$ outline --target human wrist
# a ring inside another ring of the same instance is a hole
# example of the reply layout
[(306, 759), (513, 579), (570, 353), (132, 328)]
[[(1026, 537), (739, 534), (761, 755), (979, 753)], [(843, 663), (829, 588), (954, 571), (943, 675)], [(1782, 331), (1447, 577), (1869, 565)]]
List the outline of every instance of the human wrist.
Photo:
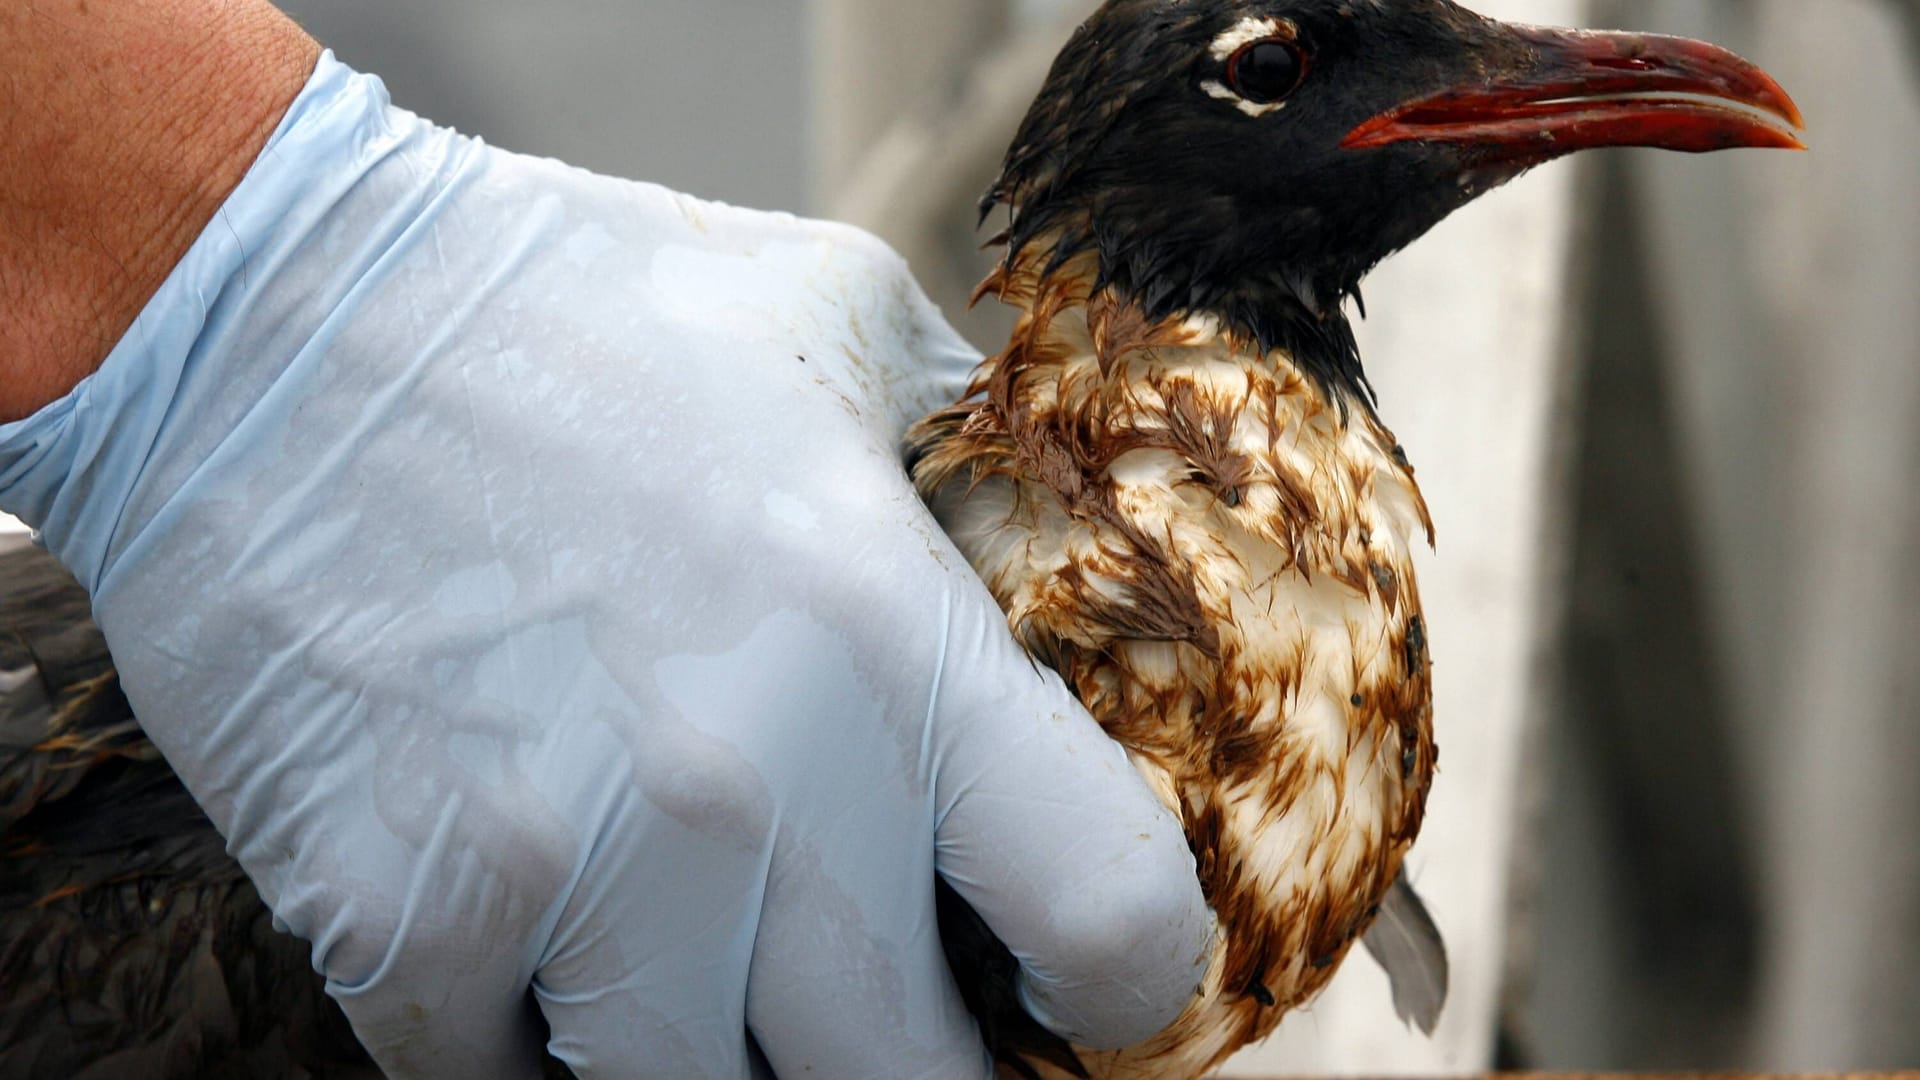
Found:
[(83, 8), (78, 0), (44, 0), (0, 14), (0, 50), (13, 78), (0, 92), (0, 107), (12, 120), (0, 129), (0, 228), (10, 239), (0, 250), (0, 304), (15, 314), (0, 330), (0, 423), (24, 417), (62, 396), (99, 364), (241, 179), (313, 68), (319, 45), (263, 0), (144, 0)]
[[(281, 430), (293, 419), (283, 409), (311, 401), (303, 391), (272, 392), (300, 383), (294, 365), (313, 363), (315, 335), (394, 237), (369, 233), (408, 192), (432, 189), (441, 174), (411, 175), (407, 164), (420, 160), (405, 150), (425, 126), (391, 109), (379, 82), (323, 57), (243, 178), (148, 298), (107, 356), (77, 387), (17, 422), (0, 424), (0, 508), (27, 524), (97, 597), (123, 556), (150, 538), (149, 527), (172, 508), (194, 501), (195, 481), (219, 477), (213, 458)], [(352, 237), (348, 253), (311, 242), (319, 235)], [(368, 171), (386, 163), (387, 183), (370, 183)], [(403, 231), (414, 221), (403, 214), (394, 228)], [(271, 396), (283, 411), (259, 408)]]

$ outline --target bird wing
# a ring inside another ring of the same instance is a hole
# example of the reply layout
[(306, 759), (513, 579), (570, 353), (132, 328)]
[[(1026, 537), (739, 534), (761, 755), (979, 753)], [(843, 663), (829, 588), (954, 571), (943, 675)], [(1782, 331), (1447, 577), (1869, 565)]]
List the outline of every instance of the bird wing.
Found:
[(1426, 906), (1407, 879), (1404, 865), (1380, 906), (1379, 914), (1362, 938), (1367, 950), (1389, 975), (1395, 1012), (1403, 1022), (1413, 1023), (1429, 1036), (1434, 1032), (1448, 993), (1449, 965), (1443, 939)]
[(140, 728), (123, 694), (85, 593), (49, 554), (27, 550), (0, 550), (0, 988), (0, 1075), (107, 1075), (229, 1077), (317, 1073), (351, 1078), (377, 1075), (311, 965), (308, 945), (273, 928), (270, 914), (215, 830)]

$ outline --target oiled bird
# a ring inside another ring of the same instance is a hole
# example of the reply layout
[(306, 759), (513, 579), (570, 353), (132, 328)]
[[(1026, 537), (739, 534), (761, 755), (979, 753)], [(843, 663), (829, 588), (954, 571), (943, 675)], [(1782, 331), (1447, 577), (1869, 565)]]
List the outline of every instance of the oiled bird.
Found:
[(1356, 939), (1378, 941), (1402, 1007), (1429, 1029), (1444, 985), (1444, 955), (1401, 875), (1435, 771), (1431, 665), (1411, 553), (1434, 533), (1411, 464), (1377, 411), (1348, 320), (1365, 273), (1462, 205), (1541, 163), (1587, 147), (1634, 145), (1697, 152), (1737, 147), (1798, 148), (1799, 111), (1775, 80), (1725, 49), (1677, 38), (1504, 25), (1442, 0), (1110, 0), (1080, 28), (1059, 56), (982, 209), (1009, 208), (1004, 258), (979, 290), (1021, 311), (1009, 344), (980, 368), (967, 399), (923, 421), (910, 437), (916, 481), (1034, 656), (1057, 669), (1183, 823), (1220, 930), (1204, 982), (1180, 1018), (1150, 1042), (1118, 1051), (1069, 1046), (1019, 1013), (1011, 957), (953, 893), (943, 893), (943, 934), (969, 1001), (1005, 1070), (1029, 1076), (1192, 1077), (1272, 1030), (1284, 1013), (1323, 989)]
[[(1374, 944), (1389, 917), (1400, 937), (1382, 950), (1413, 1015), (1430, 1024), (1438, 953), (1398, 868), (1419, 824), (1435, 761), (1425, 634), (1407, 555), (1431, 530), (1409, 467), (1375, 410), (1343, 308), (1370, 266), (1473, 197), (1547, 159), (1592, 145), (1641, 144), (1684, 150), (1793, 145), (1794, 107), (1772, 81), (1731, 55), (1693, 42), (1503, 27), (1436, 0), (1122, 0), (1105, 7), (1071, 42), (1014, 146), (991, 202), (1013, 208), (1005, 261), (984, 290), (1023, 309), (1014, 340), (982, 370), (976, 397), (932, 418), (918, 431), (918, 478), (1036, 656), (1059, 668), (1185, 822), (1222, 931), (1204, 985), (1182, 1018), (1150, 1044), (1113, 1053), (1066, 1046), (1019, 1013), (1010, 957), (950, 892), (942, 898), (951, 956), (990, 1041), (1009, 1069), (1117, 1076), (1194, 1076), (1321, 987), (1358, 933)], [(298, 942), (274, 931), (266, 909), (129, 715), (78, 589), (37, 552), (2, 564), (0, 651), (0, 1075), (335, 1075), (367, 1065)], [(1665, 97), (1678, 91), (1749, 104), (1750, 111)]]

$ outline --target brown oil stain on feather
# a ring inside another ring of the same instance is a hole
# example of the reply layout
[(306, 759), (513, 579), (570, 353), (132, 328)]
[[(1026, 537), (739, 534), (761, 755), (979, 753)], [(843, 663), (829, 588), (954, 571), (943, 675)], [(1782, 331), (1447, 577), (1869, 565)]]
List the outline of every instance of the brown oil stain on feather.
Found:
[[(1280, 352), (1260, 353), (1201, 319), (1153, 321), (1107, 291), (1096, 291), (1090, 259), (1053, 268), (1034, 255), (1003, 265), (980, 289), (1023, 310), (1008, 348), (982, 365), (965, 400), (924, 420), (910, 436), (916, 483), (1005, 610), (1014, 632), (1035, 657), (1055, 667), (1181, 819), (1221, 932), (1201, 991), (1174, 1025), (1149, 1042), (1123, 1051), (1078, 1051), (1091, 1077), (1199, 1075), (1322, 989), (1380, 906), (1419, 827), (1434, 766), (1430, 668), (1411, 555), (1433, 528), (1403, 451), (1365, 402), (1335, 400)], [(1061, 1075), (1039, 1060), (1036, 1075)]]

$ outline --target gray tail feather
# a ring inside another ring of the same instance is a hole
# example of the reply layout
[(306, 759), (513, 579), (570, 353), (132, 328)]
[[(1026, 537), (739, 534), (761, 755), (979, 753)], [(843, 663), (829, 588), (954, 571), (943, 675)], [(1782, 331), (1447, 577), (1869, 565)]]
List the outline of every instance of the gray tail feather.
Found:
[(1401, 1020), (1418, 1026), (1425, 1035), (1432, 1036), (1448, 994), (1449, 966), (1442, 936), (1423, 902), (1409, 882), (1403, 867), (1380, 906), (1379, 914), (1362, 938), (1366, 948), (1390, 977), (1394, 1009)]

